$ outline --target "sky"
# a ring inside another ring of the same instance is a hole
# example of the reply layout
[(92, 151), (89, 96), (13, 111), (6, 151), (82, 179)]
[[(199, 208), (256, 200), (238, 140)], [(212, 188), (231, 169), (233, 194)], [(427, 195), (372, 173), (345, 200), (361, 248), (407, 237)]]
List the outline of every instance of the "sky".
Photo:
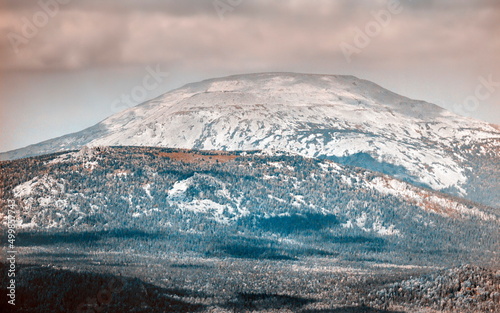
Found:
[(148, 100), (187, 83), (214, 77), (257, 72), (296, 72), (326, 74), (347, 74), (370, 80), (401, 95), (434, 103), (456, 113), (500, 125), (500, 1), (492, 0), (247, 0), (0, 0), (0, 151), (6, 151), (84, 129), (125, 108)]

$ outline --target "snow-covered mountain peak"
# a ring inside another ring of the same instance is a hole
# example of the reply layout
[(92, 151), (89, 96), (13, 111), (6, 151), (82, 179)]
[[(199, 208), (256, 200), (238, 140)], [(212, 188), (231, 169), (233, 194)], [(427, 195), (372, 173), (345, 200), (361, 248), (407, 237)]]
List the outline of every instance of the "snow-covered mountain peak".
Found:
[(441, 109), (434, 105), (421, 101), (412, 100), (389, 91), (371, 82), (351, 76), (284, 73), (261, 73), (257, 74), (236, 75), (227, 77), (206, 80), (198, 83), (192, 83), (145, 104), (153, 104), (166, 106), (180, 104), (186, 109), (202, 106), (260, 105), (303, 106), (325, 106), (343, 104), (349, 104), (364, 108), (376, 106), (380, 108), (389, 108), (397, 110), (406, 110), (408, 114), (414, 115), (419, 114), (440, 113)]

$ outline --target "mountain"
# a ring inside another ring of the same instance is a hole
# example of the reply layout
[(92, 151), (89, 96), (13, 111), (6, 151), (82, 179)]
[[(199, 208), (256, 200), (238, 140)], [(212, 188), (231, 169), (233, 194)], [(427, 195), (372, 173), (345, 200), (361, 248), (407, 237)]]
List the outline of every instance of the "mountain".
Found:
[(76, 149), (86, 146), (151, 146), (190, 149), (235, 151), (248, 150), (285, 151), (307, 157), (327, 159), (384, 173), (411, 183), (497, 207), (500, 201), (500, 127), (454, 114), (427, 102), (412, 100), (389, 91), (371, 82), (350, 76), (317, 75), (282, 73), (264, 73), (225, 77), (190, 84), (113, 116), (88, 129), (0, 155), (1, 159), (14, 159)]
[[(464, 261), (497, 262), (500, 220), (498, 210), (444, 194), (417, 187), (391, 177), (359, 168), (340, 165), (331, 161), (285, 154), (276, 155), (260, 151), (234, 152), (201, 151), (138, 147), (99, 148), (0, 162), (0, 203), (4, 210), (0, 214), (0, 224), (7, 226), (6, 198), (15, 201), (16, 228), (21, 232), (46, 233), (51, 244), (73, 241), (70, 237), (83, 238), (81, 234), (119, 234), (124, 231), (147, 232), (150, 239), (166, 238), (166, 249), (158, 244), (136, 247), (154, 254), (163, 251), (195, 251), (205, 255), (290, 260), (305, 255), (335, 255), (340, 253), (347, 258), (375, 255), (379, 259), (406, 264), (416, 262), (420, 264), (459, 264)], [(39, 236), (24, 238), (19, 234), (18, 243), (40, 244)], [(57, 239), (56, 233), (65, 234)]]

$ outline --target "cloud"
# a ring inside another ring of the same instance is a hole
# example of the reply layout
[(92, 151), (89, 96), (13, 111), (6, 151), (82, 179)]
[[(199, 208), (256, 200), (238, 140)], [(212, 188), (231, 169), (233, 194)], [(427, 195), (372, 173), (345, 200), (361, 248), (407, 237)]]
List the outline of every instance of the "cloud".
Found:
[[(355, 27), (361, 29), (374, 18), (371, 12), (387, 8), (387, 1), (328, 1), (324, 0), (308, 1), (293, 0), (257, 1), (241, 0), (239, 4), (227, 11), (222, 21), (214, 6), (214, 1), (108, 0), (73, 1), (66, 5), (60, 5), (60, 10), (34, 37), (19, 45), (19, 53), (13, 51), (9, 34), (23, 35), (23, 21), (30, 20), (41, 10), (36, 1), (18, 0), (4, 0), (0, 15), (0, 43), (3, 69), (16, 70), (72, 70), (81, 68), (146, 64), (195, 64), (215, 67), (230, 64), (272, 64), (290, 62), (301, 62), (320, 57), (324, 63), (344, 62), (339, 46), (342, 41), (353, 41)], [(445, 58), (464, 58), (472, 62), (473, 53), (481, 55), (482, 63), (495, 64), (500, 38), (492, 35), (499, 29), (499, 5), (493, 1), (453, 1), (417, 1), (402, 0), (403, 13), (392, 17), (391, 23), (356, 59), (360, 62), (392, 62), (392, 56), (416, 58), (426, 56), (425, 62), (439, 63)]]

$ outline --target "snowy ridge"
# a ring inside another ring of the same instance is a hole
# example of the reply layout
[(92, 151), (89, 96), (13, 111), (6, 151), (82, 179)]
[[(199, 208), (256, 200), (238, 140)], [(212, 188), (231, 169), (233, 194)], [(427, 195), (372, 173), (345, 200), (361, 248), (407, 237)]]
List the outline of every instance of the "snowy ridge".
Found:
[[(500, 224), (498, 214), (486, 211), (481, 206), (467, 205), (463, 202), (433, 191), (420, 188), (400, 180), (368, 171), (344, 167), (327, 160), (315, 161), (313, 168), (306, 177), (298, 178), (305, 169), (299, 166), (295, 167), (289, 162), (275, 160), (279, 158), (303, 158), (291, 156), (266, 156), (265, 153), (253, 152), (251, 156), (243, 151), (242, 156), (252, 158), (245, 162), (237, 163), (239, 168), (256, 168), (261, 159), (275, 159), (274, 161), (266, 161), (264, 167), (267, 171), (260, 180), (279, 185), (288, 184), (289, 188), (285, 188), (283, 194), (260, 194), (262, 198), (267, 198), (280, 209), (273, 211), (264, 205), (262, 214), (267, 218), (291, 216), (300, 212), (310, 212), (327, 216), (334, 214), (345, 218), (341, 226), (346, 229), (355, 228), (367, 233), (373, 233), (382, 236), (401, 236), (401, 230), (393, 223), (387, 220), (384, 206), (378, 204), (369, 210), (366, 206), (366, 200), (351, 198), (345, 206), (327, 206), (317, 203), (317, 198), (309, 196), (311, 184), (322, 185), (331, 178), (336, 180), (335, 186), (351, 190), (390, 196), (400, 200), (421, 210), (411, 212), (417, 216), (426, 213), (439, 215), (447, 219), (476, 220), (492, 224)], [(134, 219), (166, 214), (165, 208), (149, 205), (159, 199), (158, 190), (164, 190), (166, 205), (182, 215), (188, 212), (205, 217), (217, 223), (228, 225), (255, 213), (241, 201), (245, 198), (238, 189), (212, 174), (195, 172), (190, 177), (174, 180), (169, 188), (164, 189), (163, 184), (154, 182), (159, 177), (157, 171), (147, 170), (142, 173), (148, 176), (147, 183), (138, 184), (135, 192), (126, 191), (119, 197), (123, 201), (120, 208), (128, 207), (128, 214)], [(101, 193), (92, 194), (75, 190), (68, 187), (72, 183), (58, 176), (43, 174), (12, 187), (12, 196), (22, 203), (25, 216), (33, 216), (29, 218), (19, 218), (19, 227), (24, 228), (46, 227), (50, 228), (73, 227), (86, 224), (86, 219), (97, 214), (107, 215), (106, 195)], [(95, 175), (86, 164), (96, 164), (108, 162), (113, 149), (85, 148), (81, 151), (66, 153), (44, 162), (45, 166), (52, 168), (64, 163), (78, 175)], [(101, 169), (107, 169), (106, 180), (129, 186), (138, 179), (130, 170), (109, 168), (105, 165)], [(88, 206), (82, 206), (78, 204), (91, 199), (93, 204)], [(1, 214), (0, 221), (6, 222), (5, 214)], [(330, 198), (336, 195), (328, 193)]]
[(366, 186), (374, 189), (382, 193), (399, 196), (410, 202), (414, 203), (419, 207), (426, 211), (432, 212), (447, 217), (452, 217), (468, 218), (475, 217), (485, 221), (500, 222), (500, 218), (482, 211), (474, 207), (468, 208), (463, 204), (436, 195), (401, 181), (387, 177), (378, 177), (366, 183)]

